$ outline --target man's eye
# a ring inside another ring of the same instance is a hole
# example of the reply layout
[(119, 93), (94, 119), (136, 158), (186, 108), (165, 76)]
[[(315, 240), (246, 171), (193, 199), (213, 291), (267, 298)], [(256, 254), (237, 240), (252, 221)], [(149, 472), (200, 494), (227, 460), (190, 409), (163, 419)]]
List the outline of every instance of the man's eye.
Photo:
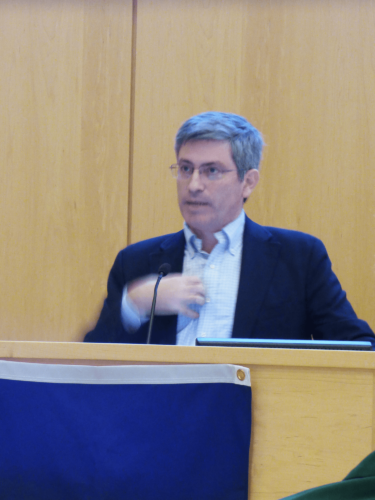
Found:
[(218, 167), (212, 166), (210, 166), (206, 168), (204, 174), (210, 179), (215, 179), (219, 177), (221, 173), (221, 172)]
[(186, 174), (192, 173), (191, 172), (192, 168), (189, 166), (185, 165), (181, 165), (179, 168), (181, 172), (181, 173)]

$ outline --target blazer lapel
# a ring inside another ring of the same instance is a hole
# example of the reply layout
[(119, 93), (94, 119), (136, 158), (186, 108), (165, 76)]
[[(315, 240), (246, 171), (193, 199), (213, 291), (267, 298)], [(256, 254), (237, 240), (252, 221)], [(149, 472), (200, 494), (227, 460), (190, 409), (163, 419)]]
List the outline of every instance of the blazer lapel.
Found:
[[(271, 283), (274, 271), (278, 261), (280, 250), (280, 244), (268, 230), (246, 218), (244, 233), (241, 269), (237, 303), (236, 307), (232, 338), (250, 338), (259, 313)], [(150, 273), (156, 273), (162, 263), (170, 263), (172, 272), (182, 273), (185, 244), (184, 232), (181, 231), (164, 240), (158, 249), (149, 256)], [(169, 316), (155, 316), (154, 323), (154, 330), (152, 343), (169, 344), (176, 344), (177, 314)]]
[(150, 273), (157, 273), (160, 266), (165, 263), (169, 263), (171, 266), (171, 273), (182, 273), (185, 245), (185, 241), (184, 232), (180, 230), (180, 232), (173, 234), (166, 238), (156, 250), (150, 254), (149, 259)]
[[(149, 259), (150, 273), (157, 273), (161, 264), (168, 263), (171, 265), (171, 273), (181, 273), (183, 268), (183, 262), (185, 246), (185, 241), (184, 232), (180, 231), (165, 239), (157, 250), (149, 255)], [(176, 344), (177, 315), (169, 315), (167, 316), (155, 316), (154, 319), (153, 331), (151, 343), (166, 344)]]
[(241, 269), (237, 303), (236, 307), (232, 337), (235, 338), (251, 338), (253, 329), (269, 288), (279, 256), (280, 250), (280, 244), (267, 229), (253, 222), (246, 217), (244, 233)]

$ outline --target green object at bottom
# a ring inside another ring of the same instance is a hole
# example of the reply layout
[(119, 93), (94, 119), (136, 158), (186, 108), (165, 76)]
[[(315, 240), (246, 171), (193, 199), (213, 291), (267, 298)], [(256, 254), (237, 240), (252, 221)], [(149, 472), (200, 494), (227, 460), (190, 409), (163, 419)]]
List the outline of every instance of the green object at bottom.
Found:
[(375, 451), (369, 455), (347, 475), (343, 481), (322, 486), (311, 489), (286, 497), (281, 500), (375, 500)]

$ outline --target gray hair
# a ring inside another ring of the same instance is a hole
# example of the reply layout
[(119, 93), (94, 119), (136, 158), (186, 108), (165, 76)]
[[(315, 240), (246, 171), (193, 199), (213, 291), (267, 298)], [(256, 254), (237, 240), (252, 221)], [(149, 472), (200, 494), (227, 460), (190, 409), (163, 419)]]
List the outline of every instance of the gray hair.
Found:
[(214, 112), (205, 112), (190, 118), (181, 125), (176, 135), (175, 142), (175, 150), (177, 157), (181, 147), (189, 141), (207, 140), (218, 141), (227, 141), (231, 147), (233, 161), (236, 165), (240, 180), (243, 180), (246, 172), (252, 169), (259, 169), (264, 142), (261, 133), (254, 127), (243, 117), (232, 113)]

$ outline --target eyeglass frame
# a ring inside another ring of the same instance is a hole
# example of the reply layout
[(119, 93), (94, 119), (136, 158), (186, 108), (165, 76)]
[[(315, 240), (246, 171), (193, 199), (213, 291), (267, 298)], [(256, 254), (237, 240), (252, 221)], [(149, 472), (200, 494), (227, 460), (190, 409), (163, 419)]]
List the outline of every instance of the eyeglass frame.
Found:
[[(191, 167), (192, 171), (190, 175), (187, 178), (179, 177), (179, 173), (181, 172), (181, 168), (182, 166), (177, 163), (173, 163), (169, 168), (171, 172), (172, 177), (176, 179), (189, 180), (194, 175), (194, 171), (198, 170), (199, 176), (204, 175), (206, 180), (210, 181), (216, 181), (222, 178), (224, 174), (235, 171), (238, 172), (238, 169), (223, 170), (219, 170), (217, 173), (221, 175), (215, 179), (209, 179), (208, 175), (202, 173), (207, 170), (212, 166), (209, 164), (199, 166), (201, 167), (195, 168)], [(190, 167), (187, 164), (186, 167)]]

